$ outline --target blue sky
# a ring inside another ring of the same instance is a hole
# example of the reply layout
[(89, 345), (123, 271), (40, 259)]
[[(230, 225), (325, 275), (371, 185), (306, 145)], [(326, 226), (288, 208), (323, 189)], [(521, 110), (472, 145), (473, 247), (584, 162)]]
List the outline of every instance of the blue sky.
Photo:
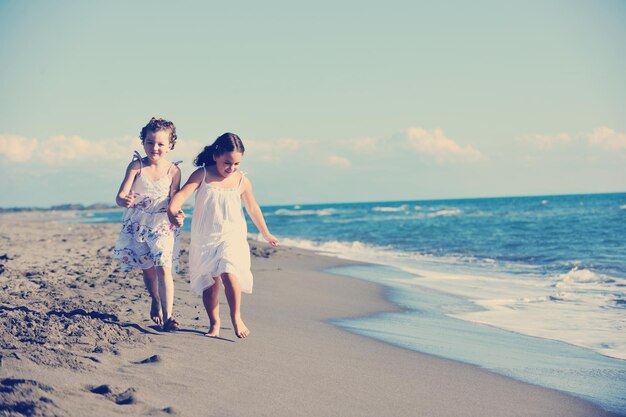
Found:
[(242, 136), (247, 149), (242, 168), (252, 180), (257, 198), (263, 205), (606, 192), (626, 192), (626, 1), (495, 1), (279, 2), (180, 2), (0, 1), (0, 176), (0, 207), (112, 202), (133, 149), (141, 149), (137, 133), (152, 115), (174, 120), (180, 138), (171, 158), (183, 160), (183, 178), (191, 174), (193, 155), (223, 132), (232, 131)]

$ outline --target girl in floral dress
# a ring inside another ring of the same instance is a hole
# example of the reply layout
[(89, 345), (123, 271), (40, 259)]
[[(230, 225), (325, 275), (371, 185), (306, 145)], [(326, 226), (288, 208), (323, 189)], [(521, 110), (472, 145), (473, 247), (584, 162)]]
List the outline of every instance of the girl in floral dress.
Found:
[(181, 172), (176, 163), (166, 160), (167, 153), (174, 148), (177, 137), (174, 124), (167, 120), (152, 118), (141, 131), (140, 138), (146, 154), (143, 159), (137, 151), (128, 167), (116, 198), (116, 203), (125, 209), (121, 231), (114, 249), (114, 258), (120, 262), (126, 271), (139, 267), (143, 272), (144, 282), (152, 299), (150, 315), (153, 321), (167, 331), (177, 330), (180, 324), (172, 316), (174, 288), (172, 273), (172, 268), (178, 270), (179, 250), (178, 246), (179, 228), (170, 222), (166, 211), (171, 198), (180, 188)]

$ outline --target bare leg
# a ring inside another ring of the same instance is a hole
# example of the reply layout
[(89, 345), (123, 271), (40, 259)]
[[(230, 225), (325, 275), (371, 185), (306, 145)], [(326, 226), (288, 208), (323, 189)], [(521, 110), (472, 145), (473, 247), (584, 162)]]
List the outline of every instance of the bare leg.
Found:
[(161, 301), (159, 296), (158, 285), (157, 272), (153, 266), (152, 268), (143, 270), (143, 279), (146, 287), (151, 297), (151, 303), (150, 316), (153, 322), (159, 326), (163, 325), (163, 319), (161, 307)]
[(211, 337), (219, 337), (220, 328), (219, 307), (219, 298), (220, 280), (218, 277), (214, 277), (215, 284), (203, 291), (203, 297), (202, 297), (204, 306), (209, 318), (210, 326), (208, 331), (204, 336)]
[(241, 302), (241, 292), (239, 282), (236, 276), (229, 273), (225, 273), (221, 275), (224, 286), (226, 296), (229, 306), (231, 319), (235, 333), (240, 338), (244, 338), (248, 336), (250, 332), (248, 328), (245, 325), (241, 318), (240, 310)]
[(158, 280), (158, 287), (161, 304), (161, 308), (163, 312), (164, 324), (165, 330), (174, 330), (178, 327), (172, 329), (169, 325), (172, 320), (172, 315), (174, 295), (174, 286), (171, 268), (156, 267), (156, 269)]

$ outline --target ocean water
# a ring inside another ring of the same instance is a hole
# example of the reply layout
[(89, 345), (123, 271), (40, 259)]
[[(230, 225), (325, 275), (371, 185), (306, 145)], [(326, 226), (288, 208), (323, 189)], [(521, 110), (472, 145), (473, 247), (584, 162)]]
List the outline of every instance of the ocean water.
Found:
[[(610, 410), (626, 415), (626, 193), (610, 194), (448, 200), (277, 206), (262, 208), (270, 229), (285, 244), (347, 259), (367, 262), (375, 266), (352, 266), (335, 269), (330, 272), (376, 282), (387, 287), (390, 300), (406, 308), (403, 313), (383, 314), (335, 323), (351, 331), (411, 349), (474, 364), (525, 381), (569, 392), (597, 403)], [(80, 222), (120, 222), (121, 211), (81, 214)]]

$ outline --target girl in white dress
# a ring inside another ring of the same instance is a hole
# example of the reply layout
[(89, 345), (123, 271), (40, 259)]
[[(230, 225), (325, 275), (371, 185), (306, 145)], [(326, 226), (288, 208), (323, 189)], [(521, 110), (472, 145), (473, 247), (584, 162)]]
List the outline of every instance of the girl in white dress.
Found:
[(172, 223), (182, 226), (184, 215), (181, 209), (183, 203), (196, 191), (196, 199), (192, 219), (190, 257), (189, 263), (191, 289), (201, 296), (210, 321), (209, 331), (205, 335), (211, 337), (218, 337), (220, 329), (219, 306), (218, 299), (221, 280), (230, 309), (230, 315), (236, 336), (244, 339), (250, 333), (240, 316), (241, 292), (252, 293), (253, 279), (250, 269), (250, 250), (247, 241), (247, 227), (242, 208), (242, 200), (248, 214), (264, 238), (273, 246), (278, 246), (278, 241), (268, 230), (261, 210), (255, 199), (249, 179), (238, 171), (245, 150), (241, 140), (236, 134), (226, 133), (216, 139), (212, 145), (205, 147), (193, 163), (199, 167), (182, 188), (172, 199), (168, 209), (168, 215)]
[(137, 151), (128, 167), (116, 199), (118, 205), (126, 208), (121, 231), (113, 252), (114, 258), (118, 260), (127, 271), (137, 268), (142, 269), (144, 282), (152, 299), (150, 315), (153, 321), (167, 331), (178, 330), (179, 324), (172, 316), (174, 287), (172, 275), (172, 267), (177, 271), (179, 255), (178, 244), (179, 228), (170, 222), (166, 213), (170, 198), (180, 189), (181, 172), (176, 163), (172, 163), (165, 158), (168, 152), (173, 149), (177, 138), (175, 125), (167, 120), (153, 118), (141, 131), (140, 138), (147, 156), (143, 159)]

